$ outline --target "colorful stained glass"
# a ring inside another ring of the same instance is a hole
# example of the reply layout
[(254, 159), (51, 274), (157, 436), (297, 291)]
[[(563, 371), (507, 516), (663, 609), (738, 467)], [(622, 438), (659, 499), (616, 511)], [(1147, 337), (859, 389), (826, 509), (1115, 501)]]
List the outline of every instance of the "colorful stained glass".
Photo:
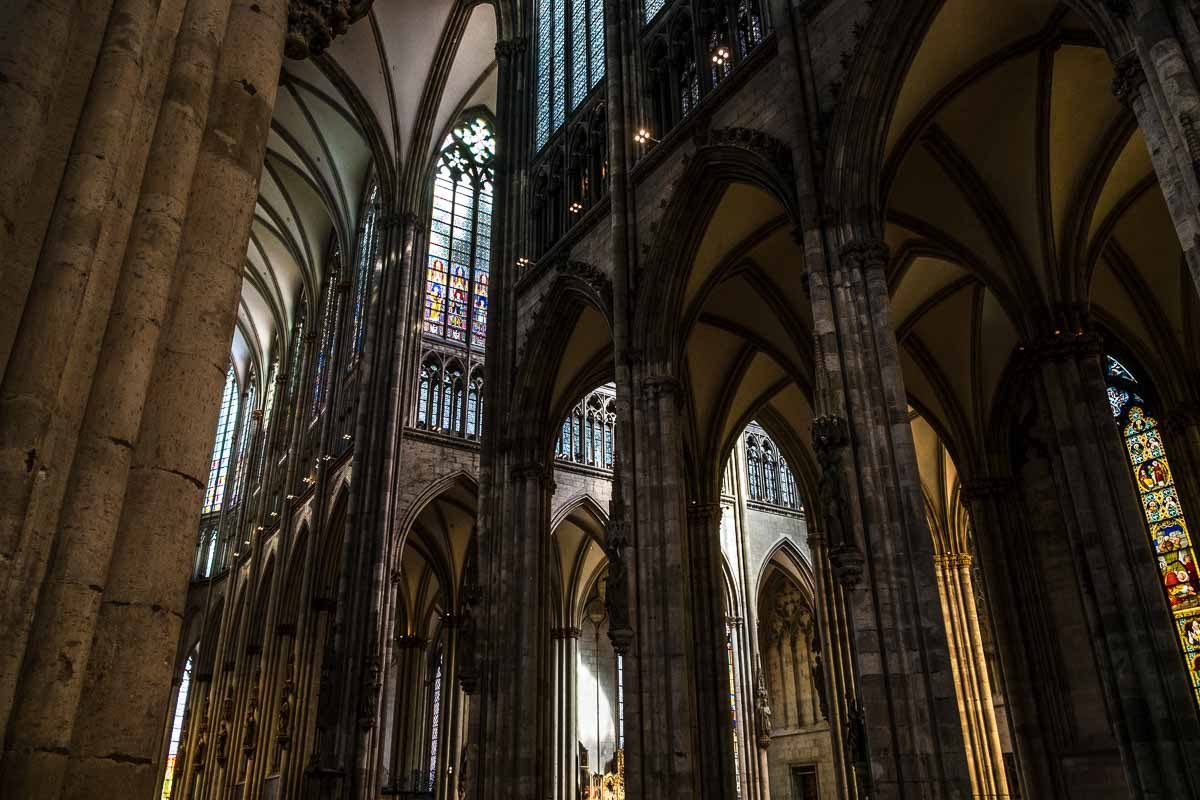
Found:
[(427, 266), (423, 322), (423, 332), (460, 344), (481, 347), (486, 339), (488, 287), (487, 282), (490, 260), (493, 177), (492, 164), (495, 153), (495, 136), (486, 120), (476, 117), (465, 121), (454, 129), (445, 141), (436, 169)]
[(442, 660), (439, 654), (432, 686), (430, 737), (430, 758), (428, 787), (430, 791), (435, 790), (438, 771), (438, 763), (440, 740), (440, 724), (442, 684), (443, 679)]
[(1119, 416), (1130, 399), (1130, 394), (1126, 391), (1112, 387), (1108, 387), (1107, 394), (1111, 409), (1114, 416)]
[(379, 234), (377, 222), (380, 211), (378, 185), (372, 187), (366, 201), (357, 257), (358, 262), (356, 271), (353, 321), (351, 334), (355, 353), (361, 352), (363, 335), (365, 328), (365, 315), (371, 276), (378, 257), (379, 241)]
[(319, 321), (320, 334), (313, 377), (313, 389), (311, 415), (314, 419), (321, 411), (325, 402), (328, 389), (327, 371), (331, 361), (336, 339), (335, 332), (335, 324), (337, 316), (337, 293), (336, 285), (338, 281), (340, 261), (340, 252), (335, 248), (329, 262), (329, 275), (326, 281), (325, 300)]
[(182, 739), (193, 666), (193, 657), (189, 657), (184, 667), (172, 720), (170, 738), (168, 746), (166, 767), (160, 796), (162, 800), (171, 800), (174, 778), (178, 766), (179, 746)]
[(603, 0), (589, 0), (588, 13), (589, 39), (590, 50), (589, 61), (589, 89), (593, 88), (600, 83), (605, 74), (605, 28), (604, 5)]
[(1200, 704), (1200, 608), (1182, 611), (1177, 611), (1175, 615), (1178, 634), (1183, 648), (1194, 693)]
[(231, 363), (228, 369), (226, 381), (220, 407), (215, 439), (210, 464), (210, 470), (202, 511), (204, 515), (221, 510), (236, 425), (238, 401), (238, 389), (236, 373)]
[[(1129, 457), (1169, 604), (1175, 618), (1182, 647), (1197, 700), (1200, 704), (1200, 573), (1197, 568), (1196, 555), (1157, 423), (1140, 405), (1129, 405), (1127, 412), (1127, 423), (1123, 431)], [(1133, 380), (1126, 369), (1114, 360), (1109, 359), (1109, 376)], [(1124, 371), (1124, 375), (1112, 371), (1114, 363)]]
[(245, 488), (247, 466), (248, 468), (250, 441), (252, 433), (251, 427), (252, 413), (256, 408), (257, 380), (255, 374), (251, 372), (241, 415), (242, 422), (238, 437), (236, 464), (234, 483), (231, 490), (232, 494), (231, 504), (236, 506)]
[(741, 796), (740, 775), (739, 740), (739, 734), (736, 683), (736, 673), (734, 661), (734, 651), (732, 641), (732, 635), (727, 640), (726, 654), (729, 677), (729, 690), (732, 722), (733, 750), (735, 769), (735, 790), (737, 798)]

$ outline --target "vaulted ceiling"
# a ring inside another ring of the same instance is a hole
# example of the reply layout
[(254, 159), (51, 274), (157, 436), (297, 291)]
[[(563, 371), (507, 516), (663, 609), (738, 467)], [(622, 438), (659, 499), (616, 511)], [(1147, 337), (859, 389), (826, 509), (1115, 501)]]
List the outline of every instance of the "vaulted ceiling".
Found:
[(1112, 64), (1084, 19), (1051, 0), (948, 0), (935, 18), (905, 78), (887, 136), (884, 177), (887, 207), (887, 239), (894, 255), (888, 278), (909, 399), (955, 439), (967, 459), (980, 456), (1015, 349), (1064, 326), (1064, 308), (1086, 309), (1160, 378), (1168, 380), (1178, 365), (1193, 365), (1197, 330), (1193, 287), (1137, 121), (1112, 95)]
[[(727, 186), (707, 225), (694, 258), (684, 294), (680, 330), (684, 332), (685, 381), (688, 389), (690, 417), (687, 437), (690, 459), (700, 478), (715, 487), (734, 441), (748, 422), (756, 416), (778, 442), (806, 440), (811, 426), (812, 326), (810, 306), (802, 283), (804, 255), (793, 239), (783, 206), (761, 189), (740, 183)], [(781, 438), (780, 424), (790, 429), (791, 436)]]
[(496, 14), (493, 5), (462, 0), (390, 0), (379, 2), (323, 55), (314, 60), (286, 62), (281, 79), (247, 257), (233, 356), (243, 376), (253, 360), (265, 367), (286, 348), (301, 289), (310, 300), (319, 294), (333, 241), (346, 253), (353, 253), (365, 196), (373, 176), (377, 174), (385, 195), (401, 210), (417, 208), (423, 200), (434, 155), (461, 112), (476, 105), (495, 110), (496, 80), (495, 62)]

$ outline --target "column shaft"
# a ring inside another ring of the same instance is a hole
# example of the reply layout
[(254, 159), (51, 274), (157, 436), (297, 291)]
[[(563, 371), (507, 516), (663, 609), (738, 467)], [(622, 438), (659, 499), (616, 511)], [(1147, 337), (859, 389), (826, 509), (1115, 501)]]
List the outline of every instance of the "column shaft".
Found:
[(215, 78), (213, 109), (202, 142), (183, 231), (169, 321), (163, 333), (134, 451), (109, 580), (104, 593), (66, 780), (68, 797), (85, 793), (150, 795), (157, 774), (158, 743), (163, 733), (162, 700), (169, 694), (172, 660), (146, 658), (146, 653), (175, 651), (214, 422), (224, 381), (242, 276), (242, 268), (282, 59), (287, 16), (284, 0), (235, 1)]
[[(119, 284), (64, 501), (59, 533), (61, 542), (44, 585), (17, 696), (8, 749), (37, 750), (46, 761), (62, 762), (69, 744), (102, 591), (105, 584), (123, 498), (128, 467), (153, 366), (160, 321), (166, 311), (188, 191), (208, 109), (207, 99), (228, 9), (228, 0), (191, 0), (179, 34), (174, 64), (156, 129)], [(5, 788), (17, 795), (22, 793), (11, 783), (25, 768), (6, 755)], [(72, 664), (71, 670), (56, 670), (54, 664)], [(35, 778), (44, 788), (45, 774)], [(61, 774), (61, 767), (53, 767), (50, 774)]]

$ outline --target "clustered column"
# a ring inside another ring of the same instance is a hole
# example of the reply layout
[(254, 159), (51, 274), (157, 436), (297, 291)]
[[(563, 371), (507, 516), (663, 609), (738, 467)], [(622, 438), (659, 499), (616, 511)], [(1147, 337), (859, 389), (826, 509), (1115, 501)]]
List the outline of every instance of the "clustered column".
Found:
[(1188, 754), (1199, 736), (1194, 718), (1175, 714), (1172, 710), (1190, 705), (1189, 685), (1160, 589), (1160, 582), (1123, 445), (1107, 402), (1100, 336), (1064, 323), (1048, 338), (1030, 350), (1029, 369), (1037, 381), (1039, 402), (1049, 442), (1052, 477), (1067, 536), (1077, 557), (1077, 567), (1085, 613), (1097, 651), (1096, 662), (1112, 715), (1123, 722), (1113, 726), (1131, 784), (1165, 796), (1189, 793)]
[(810, 259), (809, 285), (817, 344), (821, 413), (846, 417), (846, 463), (826, 473), (821, 488), (831, 567), (846, 596), (858, 694), (846, 707), (844, 756), (855, 763), (860, 786), (869, 780), (871, 797), (890, 798), (925, 792), (931, 795), (968, 795), (970, 787), (944, 625), (935, 591), (931, 537), (925, 515), (884, 273), (889, 250), (878, 240), (850, 237), (826, 270), (821, 259)]
[[(7, 359), (0, 390), (0, 535), (3, 554), (4, 647), (0, 655), (0, 708), (8, 709), (0, 795), (17, 797), (150, 796), (158, 778), (163, 726), (213, 428), (227, 365), (248, 236), (290, 21), (287, 0), (117, 0), (111, 5), (33, 3), (17, 27), (28, 36), (0, 36), (0, 64), (28, 82), (0, 87), (21, 118), (6, 113), (0, 140), (13, 147), (0, 175), (6, 238), (16, 218), (30, 224), (14, 241), (5, 240), (6, 319), (21, 320), (12, 331), (0, 330)], [(40, 219), (29, 218), (41, 205), (17, 209), (32, 177), (56, 174), (57, 203)], [(241, 695), (252, 746), (260, 707), (274, 706), (254, 693), (257, 680), (248, 676), (249, 690)], [(296, 14), (289, 44), (322, 33), (320, 13)], [(65, 131), (75, 131), (69, 152), (55, 150)], [(30, 230), (47, 234), (28, 247)]]

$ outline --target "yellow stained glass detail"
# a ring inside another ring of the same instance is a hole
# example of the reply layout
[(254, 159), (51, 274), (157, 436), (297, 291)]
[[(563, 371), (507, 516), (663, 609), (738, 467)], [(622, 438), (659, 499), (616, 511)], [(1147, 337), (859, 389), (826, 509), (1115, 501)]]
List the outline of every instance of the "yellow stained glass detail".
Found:
[(1140, 406), (1132, 405), (1128, 413), (1129, 422), (1123, 431), (1126, 445), (1167, 597), (1176, 623), (1178, 634), (1196, 699), (1200, 705), (1200, 575), (1197, 570), (1196, 555), (1156, 420), (1146, 414)]

